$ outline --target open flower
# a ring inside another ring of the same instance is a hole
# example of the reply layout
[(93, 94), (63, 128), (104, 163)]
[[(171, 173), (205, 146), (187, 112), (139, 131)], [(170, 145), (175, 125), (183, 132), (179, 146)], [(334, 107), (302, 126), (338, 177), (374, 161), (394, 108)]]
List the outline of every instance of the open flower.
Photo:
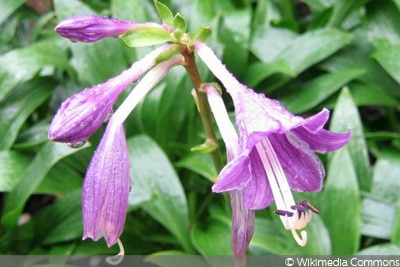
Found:
[(73, 95), (64, 101), (54, 117), (48, 131), (48, 136), (50, 140), (59, 142), (72, 143), (85, 142), (102, 124), (112, 110), (113, 105), (118, 97), (129, 85), (140, 77), (157, 63), (157, 58), (163, 53), (172, 49), (174, 45), (166, 45), (154, 50), (142, 59), (136, 62), (127, 70), (103, 83), (99, 84)]
[(304, 228), (311, 218), (311, 212), (316, 211), (308, 202), (295, 203), (292, 191), (305, 192), (315, 192), (321, 190), (325, 173), (323, 165), (314, 151), (323, 153), (339, 149), (348, 143), (351, 135), (350, 131), (343, 134), (330, 132), (323, 128), (329, 117), (329, 111), (325, 108), (319, 113), (306, 119), (294, 115), (284, 108), (278, 101), (267, 98), (262, 94), (258, 94), (240, 83), (226, 68), (206, 44), (199, 42), (194, 46), (199, 56), (213, 73), (222, 83), (232, 98), (235, 106), (236, 121), (239, 132), (240, 153), (233, 160), (229, 162), (221, 172), (218, 180), (213, 187), (213, 192), (220, 192), (236, 190), (243, 190), (243, 201), (246, 208), (253, 209), (262, 209), (268, 207), (275, 200), (279, 215), (286, 229), (291, 230), (294, 237), (298, 244), (304, 246), (307, 241), (306, 231), (301, 231), (301, 239), (296, 231)]
[(111, 246), (117, 242), (123, 230), (128, 206), (128, 201), (131, 184), (129, 158), (123, 125), (119, 123), (114, 123), (112, 118), (107, 127), (103, 137), (91, 161), (84, 181), (82, 197), (83, 217), (83, 226), (84, 228), (83, 239), (90, 238), (96, 241), (104, 237), (108, 246)]
[[(232, 212), (232, 249), (235, 256), (241, 256), (245, 255), (254, 232), (254, 227), (255, 211), (244, 206), (243, 197), (243, 190), (241, 189), (230, 190), (230, 196)], [(207, 93), (207, 96), (210, 107), (215, 119), (226, 148), (228, 162), (235, 158), (239, 153), (239, 148), (238, 137), (235, 129), (231, 122), (227, 111), (221, 96), (217, 90), (212, 86), (207, 84), (203, 86)]]

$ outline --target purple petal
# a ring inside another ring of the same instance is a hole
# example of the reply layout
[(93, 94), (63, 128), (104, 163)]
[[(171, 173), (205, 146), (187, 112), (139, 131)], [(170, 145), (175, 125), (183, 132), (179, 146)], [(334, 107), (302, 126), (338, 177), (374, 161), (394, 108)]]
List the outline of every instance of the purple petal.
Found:
[(244, 201), (246, 208), (256, 210), (265, 208), (271, 205), (273, 201), (273, 197), (271, 189), (261, 160), (256, 150), (254, 148), (249, 157), (250, 157), (251, 161), (251, 179), (247, 185), (243, 189), (243, 195)]
[(62, 36), (69, 39), (74, 42), (94, 42), (101, 39), (108, 37), (113, 37), (118, 36), (124, 33), (138, 24), (127, 21), (122, 21), (117, 19), (104, 17), (93, 15), (82, 15), (67, 18), (63, 20), (56, 26), (55, 31)]
[(217, 182), (212, 186), (212, 191), (218, 193), (233, 190), (240, 189), (244, 187), (249, 181), (251, 177), (249, 166), (249, 158), (246, 154), (242, 154), (231, 161), (223, 168), (219, 175)]
[(318, 113), (304, 120), (301, 124), (304, 128), (306, 128), (311, 132), (316, 132), (322, 129), (328, 120), (329, 118), (329, 110), (325, 108)]
[(308, 128), (301, 126), (300, 127), (293, 129), (292, 132), (296, 137), (304, 142), (308, 143), (309, 147), (313, 150), (322, 153), (324, 153), (337, 150), (341, 148), (345, 145), (350, 141), (351, 133), (350, 129), (347, 133), (341, 134), (343, 133), (336, 133), (323, 129), (320, 130), (313, 134)]
[(82, 204), (83, 208), (83, 222), (84, 230), (83, 239), (90, 238), (97, 242), (103, 235), (109, 247), (116, 243), (124, 228), (125, 218), (128, 206), (128, 200), (130, 189), (130, 173), (129, 156), (124, 131), (122, 125), (113, 125), (111, 120), (103, 137), (91, 161), (84, 181), (83, 188)]
[(232, 211), (232, 249), (235, 256), (245, 255), (254, 232), (254, 227), (255, 211), (246, 208), (243, 201), (242, 190), (231, 190), (230, 195)]
[(295, 137), (289, 137), (285, 135), (272, 134), (269, 139), (275, 151), (287, 177), (290, 186), (292, 190), (300, 192), (315, 192), (321, 190), (325, 173), (324, 167), (317, 155), (309, 148), (307, 144), (300, 140), (296, 140)]

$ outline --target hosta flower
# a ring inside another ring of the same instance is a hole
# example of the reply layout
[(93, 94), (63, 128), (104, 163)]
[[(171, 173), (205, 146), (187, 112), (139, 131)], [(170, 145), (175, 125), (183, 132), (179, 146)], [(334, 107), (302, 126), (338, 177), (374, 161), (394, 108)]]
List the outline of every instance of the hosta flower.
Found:
[(104, 237), (108, 246), (111, 246), (116, 243), (123, 230), (128, 206), (128, 199), (131, 185), (129, 158), (123, 125), (119, 123), (114, 123), (112, 118), (107, 127), (103, 137), (91, 161), (84, 180), (82, 197), (83, 217), (83, 226), (84, 228), (83, 239), (90, 238), (96, 241)]
[(126, 21), (122, 21), (114, 18), (110, 18), (93, 15), (81, 15), (67, 18), (63, 20), (56, 26), (55, 31), (60, 35), (64, 37), (69, 39), (74, 42), (94, 42), (107, 37), (113, 37), (118, 36), (124, 33), (138, 24), (133, 22)]
[(258, 94), (240, 83), (225, 67), (212, 51), (204, 44), (199, 42), (194, 46), (199, 56), (213, 73), (222, 83), (232, 98), (235, 107), (236, 121), (239, 132), (240, 153), (233, 160), (229, 162), (221, 172), (218, 180), (213, 187), (213, 192), (220, 192), (243, 189), (243, 199), (245, 207), (251, 209), (262, 209), (268, 207), (275, 200), (278, 212), (286, 229), (291, 230), (294, 237), (299, 245), (305, 245), (307, 240), (306, 232), (302, 230), (300, 238), (296, 231), (304, 228), (311, 218), (311, 214), (317, 210), (304, 200), (296, 204), (292, 195), (292, 191), (305, 192), (315, 192), (321, 190), (325, 173), (323, 165), (317, 156), (315, 152), (323, 153), (339, 149), (348, 143), (351, 135), (350, 131), (343, 134), (330, 132), (323, 128), (329, 117), (329, 111), (324, 109), (319, 113), (306, 119), (294, 115), (284, 108), (278, 101), (267, 98), (262, 94)]
[[(243, 189), (230, 190), (230, 194), (232, 213), (232, 248), (234, 255), (238, 256), (245, 255), (254, 232), (254, 224), (255, 214), (254, 210), (249, 209), (244, 206), (243, 197)], [(218, 91), (213, 87), (209, 85), (205, 85), (204, 88), (206, 90), (209, 104), (217, 124), (226, 148), (228, 162), (235, 158), (239, 153), (238, 137), (235, 129), (230, 120), (222, 98)]]
[(55, 141), (69, 143), (85, 142), (102, 124), (112, 110), (113, 105), (120, 94), (133, 82), (139, 78), (156, 64), (157, 59), (161, 54), (170, 50), (174, 46), (168, 45), (159, 48), (153, 51), (140, 60), (134, 63), (129, 69), (101, 84), (99, 84), (73, 95), (63, 102), (53, 119), (49, 128), (48, 133), (49, 139)]

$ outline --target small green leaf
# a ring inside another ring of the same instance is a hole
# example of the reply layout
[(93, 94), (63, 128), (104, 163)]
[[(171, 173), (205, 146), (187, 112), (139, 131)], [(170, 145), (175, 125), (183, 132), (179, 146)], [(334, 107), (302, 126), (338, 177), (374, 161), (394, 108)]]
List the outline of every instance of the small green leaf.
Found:
[(138, 47), (149, 46), (164, 43), (170, 41), (170, 33), (162, 28), (160, 27), (147, 25), (145, 26), (139, 26), (132, 29), (120, 36), (120, 37), (128, 46), (133, 47)]
[(348, 83), (354, 79), (361, 76), (365, 73), (365, 69), (345, 69), (332, 73), (322, 75), (301, 87), (297, 89), (294, 93), (289, 95), (283, 99), (283, 101), (288, 109), (295, 113), (301, 113), (315, 107), (334, 93), (339, 90)]
[[(42, 147), (24, 173), (19, 181), (8, 195), (5, 204), (3, 213), (2, 222), (5, 226), (10, 228), (15, 226), (21, 213), (25, 203), (29, 197), (39, 185), (51, 167), (61, 159), (80, 150), (81, 149), (71, 149), (65, 144), (49, 142)], [(86, 144), (83, 148), (87, 148)]]
[(205, 143), (198, 145), (195, 146), (191, 148), (191, 151), (197, 153), (210, 153), (214, 151), (218, 148), (218, 145), (216, 144), (205, 142)]
[(187, 24), (185, 18), (179, 13), (178, 12), (174, 18), (175, 35), (176, 39), (180, 40), (183, 35), (186, 31), (187, 27)]
[(320, 199), (318, 205), (320, 209), (322, 218), (330, 234), (332, 245), (332, 254), (337, 255), (351, 255), (357, 252), (359, 247), (361, 228), (360, 197), (358, 186), (356, 173), (353, 164), (348, 148), (343, 148), (335, 153), (329, 163), (323, 194), (320, 195)]
[(193, 39), (193, 44), (196, 41), (204, 41), (210, 36), (212, 32), (210, 27), (201, 27), (196, 33)]
[(174, 27), (174, 19), (173, 14), (169, 8), (167, 6), (160, 2), (156, 0), (154, 2), (157, 11), (161, 19), (164, 24), (170, 27)]
[(372, 182), (372, 178), (368, 154), (368, 150), (360, 117), (360, 115), (356, 106), (348, 89), (344, 87), (339, 96), (332, 117), (330, 129), (335, 132), (346, 132), (350, 126), (352, 133), (351, 140), (346, 146), (350, 153), (355, 168), (360, 189), (369, 193)]
[[(128, 140), (128, 147), (130, 152), (131, 174), (133, 187), (132, 188), (132, 195), (137, 191), (143, 191), (148, 192), (151, 196), (151, 200), (142, 204), (142, 208), (161, 224), (169, 230), (180, 242), (187, 251), (191, 251), (191, 246), (189, 238), (189, 233), (188, 210), (186, 199), (182, 186), (176, 173), (168, 159), (158, 145), (147, 136), (136, 136)], [(155, 168), (154, 163), (157, 163)]]
[(383, 203), (377, 201), (373, 199), (365, 198), (362, 203), (362, 234), (366, 236), (384, 239), (390, 239), (393, 231), (393, 226), (395, 218), (396, 210), (395, 208)]

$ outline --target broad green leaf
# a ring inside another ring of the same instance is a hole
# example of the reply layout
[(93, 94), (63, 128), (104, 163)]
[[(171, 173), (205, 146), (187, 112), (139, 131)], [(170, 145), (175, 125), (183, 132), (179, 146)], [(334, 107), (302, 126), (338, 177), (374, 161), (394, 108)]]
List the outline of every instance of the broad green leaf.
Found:
[(142, 1), (120, 0), (111, 0), (111, 9), (113, 17), (118, 18), (122, 20), (128, 20), (140, 22), (151, 21), (155, 21), (159, 19), (155, 13), (153, 18), (151, 16), (151, 12), (154, 13), (154, 7), (152, 2), (148, 1)]
[(366, 20), (368, 28), (368, 38), (373, 41), (382, 40), (386, 40), (392, 43), (400, 43), (400, 11), (393, 3), (393, 1), (372, 1), (367, 7), (367, 20)]
[[(79, 151), (79, 149), (73, 149), (64, 144), (49, 142), (42, 147), (24, 173), (19, 181), (8, 195), (5, 204), (3, 212), (2, 223), (7, 227), (11, 228), (16, 225), (18, 218), (22, 211), (25, 203), (29, 197), (39, 185), (51, 167), (61, 159), (75, 152)], [(86, 148), (87, 146), (82, 147)]]
[(17, 85), (29, 80), (41, 70), (46, 67), (58, 67), (67, 70), (71, 69), (67, 58), (64, 51), (58, 43), (53, 40), (39, 42), (23, 48), (13, 50), (5, 54), (0, 57), (0, 101)]
[(29, 158), (23, 154), (18, 152), (5, 150), (6, 151), (0, 151), (0, 192), (5, 192), (10, 191), (20, 178), (29, 164)]
[(65, 18), (77, 15), (82, 15), (95, 14), (95, 12), (90, 8), (88, 6), (77, 0), (53, 0), (53, 3), (56, 14), (59, 20), (65, 19)]
[(391, 238), (391, 242), (392, 242), (400, 246), (400, 209), (398, 208), (397, 207), (395, 219), (393, 227), (393, 233)]
[(152, 197), (151, 201), (144, 203), (141, 207), (166, 228), (178, 239), (185, 250), (190, 251), (191, 247), (189, 236), (188, 207), (182, 186), (176, 173), (168, 159), (158, 145), (148, 137), (143, 135), (134, 137), (128, 140), (128, 147), (130, 152), (130, 156), (132, 183), (132, 195), (137, 191), (147, 191)]
[(199, 223), (194, 225), (191, 234), (191, 239), (194, 245), (199, 252), (203, 255), (232, 255), (231, 242), (231, 229), (230, 225), (229, 220), (223, 220), (215, 218), (211, 218), (204, 223)]
[(296, 75), (290, 67), (291, 66), (287, 65), (284, 61), (274, 61), (270, 63), (256, 63), (252, 65), (247, 69), (246, 73), (245, 82), (248, 86), (253, 87), (257, 86), (257, 85), (265, 79), (275, 74), (281, 73), (291, 77), (297, 76)]
[(357, 106), (371, 106), (375, 105), (384, 106), (395, 107), (400, 105), (399, 99), (398, 100), (382, 90), (382, 88), (378, 88), (371, 85), (365, 85), (356, 83), (352, 83), (349, 87), (353, 98)]
[(386, 71), (400, 84), (400, 44), (390, 44), (382, 42), (377, 43), (377, 51), (372, 55)]
[(126, 32), (119, 37), (130, 47), (137, 47), (150, 46), (163, 43), (170, 41), (170, 33), (162, 28), (158, 27), (150, 26), (138, 26)]
[(337, 100), (331, 122), (330, 129), (335, 132), (346, 132), (350, 126), (352, 133), (350, 142), (346, 146), (348, 149), (355, 168), (359, 186), (361, 190), (368, 192), (370, 191), (372, 179), (368, 154), (368, 150), (359, 113), (357, 108), (354, 103), (348, 88), (344, 88), (341, 92)]
[(320, 200), (318, 204), (321, 212), (321, 216), (329, 232), (332, 244), (332, 255), (351, 255), (357, 252), (359, 247), (361, 227), (360, 198), (360, 193), (358, 187), (356, 174), (348, 148), (344, 148), (334, 153), (329, 163), (323, 194), (320, 195)]
[(39, 241), (42, 244), (51, 244), (68, 241), (81, 237), (83, 229), (82, 223), (81, 196), (81, 190), (79, 189), (59, 199), (53, 204), (39, 211), (33, 218), (31, 222), (35, 228), (35, 239)]
[(15, 0), (11, 1), (7, 0), (1, 0), (0, 3), (0, 11), (1, 9), (0, 16), (0, 25), (7, 19), (9, 15), (10, 15), (23, 4), (25, 3), (25, 0)]
[(396, 255), (400, 255), (400, 246), (395, 244), (389, 243), (383, 243), (385, 244), (380, 244), (368, 247), (358, 252), (357, 255), (386, 255), (391, 256)]
[(18, 87), (1, 102), (0, 111), (0, 150), (7, 149), (12, 146), (19, 133), (20, 129), (28, 117), (50, 96), (54, 87), (54, 84), (52, 80), (41, 78), (43, 79), (35, 79)]
[(217, 173), (214, 166), (212, 159), (210, 155), (204, 154), (197, 154), (193, 153), (186, 157), (181, 160), (175, 164), (178, 167), (186, 168), (196, 173), (201, 175), (211, 181), (211, 182), (215, 182), (217, 178)]
[(377, 201), (373, 199), (365, 198), (362, 203), (362, 234), (366, 236), (374, 237), (384, 239), (390, 239), (391, 235), (392, 235), (395, 216), (396, 212), (395, 208), (386, 204)]
[(82, 174), (78, 173), (73, 169), (69, 166), (64, 164), (57, 164), (52, 168), (51, 168), (35, 191), (35, 193), (44, 194), (60, 195), (64, 195), (69, 193), (82, 187)]
[(343, 22), (351, 12), (357, 11), (360, 6), (369, 1), (370, 0), (338, 0), (334, 2), (334, 4), (333, 13), (329, 20), (328, 24), (326, 25), (329, 27), (339, 27), (341, 26)]
[(285, 103), (285, 105), (288, 109), (295, 113), (301, 113), (306, 111), (316, 106), (340, 89), (352, 80), (357, 78), (365, 73), (365, 69), (344, 69), (337, 72), (322, 75), (307, 83), (303, 86), (298, 89), (294, 92), (281, 100)]
[(400, 168), (400, 154), (396, 151), (382, 151), (378, 158), (374, 168), (373, 177), (373, 182), (372, 186), (371, 195), (375, 199), (392, 206), (398, 206), (400, 203), (400, 194), (399, 196), (400, 188), (399, 178)]
[(352, 39), (352, 34), (335, 29), (328, 28), (307, 32), (297, 38), (287, 46), (277, 58), (279, 60), (283, 60), (292, 68), (297, 75), (314, 64), (328, 57), (350, 43)]
[(254, 236), (250, 244), (250, 252), (262, 255), (272, 254), (281, 255), (326, 255), (331, 253), (331, 246), (329, 234), (320, 217), (320, 216), (314, 214), (312, 220), (303, 230), (307, 231), (308, 239), (306, 247), (300, 247), (293, 238), (291, 231), (285, 230), (280, 220), (276, 214), (272, 214), (276, 220), (256, 219), (256, 223)]
[(334, 0), (304, 0), (304, 4), (305, 3), (314, 11), (322, 12), (325, 9), (331, 6), (334, 2)]

